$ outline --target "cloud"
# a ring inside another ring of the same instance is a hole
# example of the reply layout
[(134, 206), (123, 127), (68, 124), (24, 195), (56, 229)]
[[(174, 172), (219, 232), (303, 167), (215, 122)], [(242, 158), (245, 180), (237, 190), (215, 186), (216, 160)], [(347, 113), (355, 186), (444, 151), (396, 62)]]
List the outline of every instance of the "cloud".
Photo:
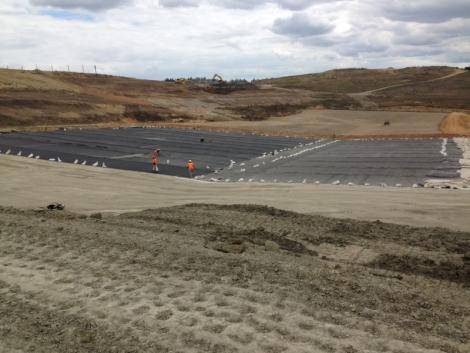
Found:
[(350, 37), (350, 40), (344, 40), (341, 44), (336, 46), (335, 48), (338, 53), (344, 56), (351, 57), (355, 57), (360, 55), (377, 54), (384, 52), (389, 48), (385, 43), (367, 40), (356, 40)]
[(388, 1), (384, 1), (378, 5), (384, 17), (393, 20), (409, 22), (434, 23), (444, 22), (456, 18), (470, 18), (470, 1), (466, 0), (454, 0), (450, 1), (436, 0), (392, 0)]
[(46, 6), (68, 10), (73, 9), (83, 9), (93, 11), (100, 11), (118, 7), (128, 2), (130, 0), (30, 0), (32, 5), (39, 6)]
[(258, 78), (314, 72), (341, 67), (402, 67), (408, 65), (470, 65), (470, 19), (466, 12), (468, 0), (439, 1), (431, 0), (229, 0), (0, 0), (0, 66), (35, 68), (36, 63), (42, 69), (53, 67), (81, 71), (82, 64), (89, 68), (96, 64), (99, 71), (104, 73), (157, 79), (186, 76), (211, 76), (216, 72), (227, 78), (241, 77)]
[[(295, 11), (303, 10), (319, 3), (329, 2), (326, 0), (205, 0), (160, 0), (159, 2), (162, 7), (191, 7), (198, 6), (203, 3), (206, 2), (212, 5), (224, 8), (235, 9), (251, 9), (268, 4), (275, 4), (282, 8), (283, 8)], [(338, 1), (345, 1), (343, 0), (335, 0)]]
[(303, 10), (309, 7), (322, 2), (323, 1), (301, 0), (278, 0), (277, 2), (279, 6), (283, 7), (287, 9), (298, 11), (299, 10)]
[(393, 33), (393, 43), (400, 45), (428, 46), (443, 45), (444, 42), (458, 39), (462, 37), (470, 36), (470, 21), (457, 19), (456, 19), (442, 23), (404, 23), (400, 22), (393, 25), (392, 31)]
[(195, 7), (199, 5), (200, 4), (200, 0), (160, 0), (159, 3), (161, 6), (169, 8), (184, 7)]
[(314, 19), (303, 13), (294, 13), (291, 17), (287, 18), (283, 18), (277, 19), (274, 23), (272, 27), (272, 31), (277, 34), (283, 35), (296, 38), (303, 37), (308, 37), (321, 35), (326, 33), (331, 32), (334, 26), (319, 19)]

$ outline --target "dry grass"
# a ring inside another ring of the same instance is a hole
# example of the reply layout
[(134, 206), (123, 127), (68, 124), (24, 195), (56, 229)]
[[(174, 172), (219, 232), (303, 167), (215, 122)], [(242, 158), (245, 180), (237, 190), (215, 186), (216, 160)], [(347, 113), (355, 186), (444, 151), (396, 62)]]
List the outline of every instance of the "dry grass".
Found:
[(314, 91), (344, 93), (353, 93), (367, 91), (398, 84), (424, 81), (444, 76), (453, 72), (456, 68), (444, 67), (414, 67), (402, 69), (380, 69), (376, 70), (364, 69), (343, 69), (328, 71), (323, 73), (276, 78), (265, 80), (261, 80), (260, 83), (273, 85), (279, 87), (293, 89), (306, 89)]
[[(229, 94), (211, 94), (192, 84), (183, 85), (157, 81), (98, 75), (72, 73), (10, 70), (0, 70), (0, 129), (20, 129), (86, 125), (90, 126), (129, 125), (189, 122), (192, 126), (197, 121), (262, 121), (274, 117), (290, 117), (309, 109), (384, 110), (447, 110), (468, 109), (468, 83), (469, 73), (434, 82), (428, 81), (456, 72), (452, 67), (426, 67), (395, 70), (373, 70), (357, 69), (335, 70), (320, 74), (289, 77), (258, 82), (257, 89), (236, 91)], [(376, 92), (368, 97), (346, 94), (352, 92), (361, 92), (398, 84), (406, 85)], [(342, 135), (356, 135), (355, 131), (345, 131)]]
[(374, 102), (378, 105), (378, 109), (396, 109), (400, 110), (404, 109), (413, 110), (435, 109), (446, 110), (470, 110), (470, 71), (466, 71), (458, 75), (442, 80), (438, 80), (431, 82), (416, 83), (400, 87), (391, 88), (376, 93), (369, 97)]

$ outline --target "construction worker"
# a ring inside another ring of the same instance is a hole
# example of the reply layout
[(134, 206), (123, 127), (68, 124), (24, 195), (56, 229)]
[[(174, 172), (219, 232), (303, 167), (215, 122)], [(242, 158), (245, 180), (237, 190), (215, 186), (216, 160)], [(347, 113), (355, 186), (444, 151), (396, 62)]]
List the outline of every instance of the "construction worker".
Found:
[(158, 165), (158, 158), (160, 150), (158, 149), (157, 149), (153, 152), (152, 157), (152, 171), (153, 173), (157, 173), (159, 172)]
[(195, 163), (191, 160), (189, 160), (186, 166), (190, 178), (193, 178), (193, 174), (196, 168)]

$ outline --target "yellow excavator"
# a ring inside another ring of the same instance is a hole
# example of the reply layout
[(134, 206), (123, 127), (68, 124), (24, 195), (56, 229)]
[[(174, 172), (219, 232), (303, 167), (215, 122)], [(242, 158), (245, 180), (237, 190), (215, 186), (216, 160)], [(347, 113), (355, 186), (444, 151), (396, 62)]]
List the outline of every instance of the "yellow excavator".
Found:
[(216, 73), (213, 77), (212, 79), (213, 81), (217, 81), (218, 83), (222, 83), (226, 81), (222, 78), (222, 76)]

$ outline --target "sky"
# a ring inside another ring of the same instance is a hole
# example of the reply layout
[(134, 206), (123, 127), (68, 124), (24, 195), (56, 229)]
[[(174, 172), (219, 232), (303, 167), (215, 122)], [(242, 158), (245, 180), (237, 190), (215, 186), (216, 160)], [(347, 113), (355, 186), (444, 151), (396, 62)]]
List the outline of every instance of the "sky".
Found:
[(218, 73), (225, 78), (261, 78), (319, 72), (331, 69), (354, 67), (380, 68), (434, 65), (470, 66), (470, 0), (173, 0), (0, 0), (0, 67), (42, 69), (67, 70), (92, 72), (94, 64), (100, 73), (155, 79), (208, 76)]

